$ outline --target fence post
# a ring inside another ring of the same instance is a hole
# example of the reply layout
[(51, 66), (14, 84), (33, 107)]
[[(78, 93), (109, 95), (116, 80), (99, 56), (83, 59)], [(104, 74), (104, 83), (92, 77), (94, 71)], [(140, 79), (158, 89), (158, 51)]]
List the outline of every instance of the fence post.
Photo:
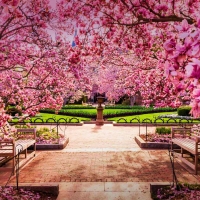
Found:
[(139, 137), (140, 135), (140, 122), (139, 124)]
[[(176, 176), (174, 162), (174, 152), (172, 149), (171, 151), (169, 147), (168, 152), (169, 150), (169, 155), (172, 168), (173, 180), (173, 186), (172, 184), (173, 188), (175, 184), (176, 189), (178, 189), (178, 180)], [(170, 144), (173, 145), (173, 143)]]
[(58, 135), (58, 126), (59, 122), (57, 120), (57, 137)]
[(19, 190), (19, 159), (20, 155), (23, 150), (23, 146), (20, 144), (19, 144), (15, 147), (18, 148), (16, 147), (21, 146), (21, 149), (18, 149), (18, 152), (16, 160), (16, 180), (17, 190)]
[(146, 142), (147, 140), (147, 122), (146, 124)]

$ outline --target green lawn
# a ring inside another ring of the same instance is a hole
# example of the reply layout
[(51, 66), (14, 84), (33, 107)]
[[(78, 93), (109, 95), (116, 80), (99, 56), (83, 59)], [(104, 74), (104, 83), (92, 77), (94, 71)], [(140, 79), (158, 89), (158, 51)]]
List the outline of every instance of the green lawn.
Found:
[[(161, 112), (159, 113), (154, 113), (146, 114), (136, 115), (124, 117), (119, 117), (111, 118), (107, 119), (110, 121), (116, 121), (116, 122), (121, 118), (121, 120), (118, 122), (126, 122), (122, 119), (125, 119), (128, 123), (129, 122), (132, 120), (132, 122), (138, 122), (138, 120), (137, 119), (139, 119), (141, 123), (142, 121), (145, 122), (150, 122), (149, 119), (153, 121), (155, 121), (156, 118), (160, 115), (173, 114), (177, 114), (177, 112)], [(163, 122), (168, 122), (166, 121), (170, 122), (168, 123), (173, 122), (171, 123), (175, 122), (174, 119), (170, 119), (170, 120), (171, 121), (167, 121), (169, 120), (169, 118), (163, 118), (161, 119), (165, 121)], [(181, 120), (181, 123), (182, 122), (187, 122), (187, 120)], [(162, 122), (162, 121), (158, 119), (156, 122)], [(176, 119), (177, 123), (181, 119)], [(197, 120), (195, 120), (195, 122), (200, 122)], [(134, 119), (134, 118), (138, 118), (136, 119)]]
[[(42, 122), (43, 119), (43, 122), (52, 122), (60, 120), (58, 121), (60, 122), (78, 122), (79, 119), (79, 122), (84, 121), (90, 121), (90, 118), (81, 117), (77, 117), (62, 115), (51, 114), (45, 113), (40, 113), (38, 116), (34, 117), (31, 118), (32, 122)], [(125, 119), (128, 122), (138, 122), (137, 118), (141, 122), (150, 122), (150, 120), (154, 122), (157, 117), (161, 115), (172, 114), (177, 114), (177, 112), (175, 111), (173, 112), (164, 112), (154, 113), (135, 115), (122, 117), (108, 118), (106, 119), (109, 121), (121, 122), (121, 123), (125, 122)], [(166, 118), (162, 118), (162, 120), (158, 119), (157, 120), (158, 123), (163, 121), (166, 122), (175, 122), (175, 120), (173, 119)], [(193, 121), (200, 124), (200, 121), (196, 120)], [(13, 122), (17, 122), (19, 120), (15, 119), (14, 118)], [(187, 122), (187, 120), (181, 120), (182, 123), (183, 122)], [(181, 119), (176, 119), (176, 123), (177, 122), (181, 121), (179, 120)], [(28, 120), (24, 122), (31, 122)], [(167, 120), (171, 120), (169, 121)]]
[[(72, 119), (71, 121), (70, 122), (77, 122), (77, 119), (79, 120), (80, 121), (89, 121), (90, 119), (91, 118), (76, 117), (61, 115), (52, 114), (44, 113), (40, 113), (38, 116), (34, 117), (31, 118), (32, 121), (38, 122), (42, 122), (42, 119), (44, 123), (45, 122), (48, 120), (48, 122), (52, 122), (60, 120), (58, 121), (61, 122), (65, 122), (65, 121), (69, 122), (69, 120)], [(14, 119), (13, 122), (18, 122), (18, 119)], [(30, 122), (30, 120), (25, 120), (25, 122)], [(77, 118), (75, 119), (73, 119), (71, 118)]]

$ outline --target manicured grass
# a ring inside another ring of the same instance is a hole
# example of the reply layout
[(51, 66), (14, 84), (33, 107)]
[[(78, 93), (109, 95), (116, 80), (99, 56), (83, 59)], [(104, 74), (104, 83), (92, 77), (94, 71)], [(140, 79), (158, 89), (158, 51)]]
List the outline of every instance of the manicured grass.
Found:
[[(123, 118), (124, 119), (128, 122), (129, 122), (132, 120), (132, 123), (133, 122), (139, 122), (136, 120), (137, 119), (133, 120), (132, 119), (136, 118), (140, 120), (140, 122), (145, 121), (143, 122), (148, 122), (150, 121), (146, 119), (149, 119), (153, 121), (160, 115), (173, 114), (177, 114), (177, 112), (161, 112), (159, 113), (151, 113), (147, 114), (135, 115), (123, 117), (121, 117), (110, 118), (107, 120), (112, 121), (116, 121), (116, 122), (121, 118), (121, 120), (118, 122), (124, 122)], [(162, 118), (164, 121), (165, 122), (170, 119), (168, 118)], [(157, 122), (162, 122), (161, 120), (157, 120)], [(169, 121), (174, 122), (174, 120), (172, 119)]]
[[(149, 120), (155, 121), (156, 118), (161, 115), (166, 115), (177, 114), (176, 110), (175, 112), (167, 112), (153, 113), (137, 115), (128, 116), (122, 117), (109, 118), (106, 120), (112, 121), (116, 121), (116, 122), (121, 118), (126, 119), (127, 122), (129, 122), (132, 120), (133, 123), (134, 122), (138, 122), (137, 120), (133, 120), (132, 119), (137, 118), (141, 121), (140, 122), (149, 122)], [(33, 121), (39, 118), (42, 118), (44, 122), (50, 118), (52, 118), (56, 120), (54, 121), (65, 122), (65, 120), (70, 121), (68, 120), (72, 119), (71, 122), (77, 122), (76, 118), (77, 119), (80, 121), (88, 121), (92, 120), (89, 118), (79, 117), (60, 115), (43, 113), (40, 113), (38, 117), (33, 117), (32, 120)], [(182, 122), (187, 122), (187, 120), (173, 119), (167, 118), (163, 118), (161, 119), (163, 120), (157, 119), (156, 123), (157, 122), (162, 122), (162, 120), (165, 122), (169, 121), (168, 122), (170, 123), (171, 121), (172, 123), (176, 121), (177, 122), (181, 121)], [(199, 123), (200, 121), (198, 120), (194, 120), (194, 122)], [(122, 122), (123, 122), (123, 120), (119, 121)], [(49, 120), (51, 121), (53, 121), (54, 120)], [(37, 121), (39, 122), (38, 119)], [(73, 119), (74, 118), (76, 119)]]
[[(76, 117), (61, 115), (52, 114), (44, 113), (40, 113), (38, 116), (34, 117), (31, 118), (31, 121), (36, 122), (42, 122), (42, 119), (44, 123), (45, 122), (48, 120), (48, 122), (52, 122), (60, 120), (58, 121), (61, 122), (65, 122), (67, 121), (68, 123), (70, 119), (71, 121), (69, 122), (77, 122), (77, 120), (76, 119), (78, 119), (80, 121), (78, 122), (83, 121), (89, 121), (90, 119), (91, 118)], [(15, 119), (11, 122), (18, 122), (18, 119)], [(25, 122), (30, 122), (30, 120), (25, 120)], [(77, 118), (75, 119), (73, 119), (73, 118)]]
[[(88, 121), (92, 120), (90, 118), (78, 117), (72, 116), (60, 115), (44, 113), (40, 113), (37, 117), (33, 117), (31, 118), (32, 122), (53, 122), (57, 121), (62, 122), (78, 122), (77, 120), (78, 118), (79, 122), (84, 121)], [(106, 119), (109, 121), (113, 121), (121, 123), (125, 122), (125, 119), (128, 122), (138, 123), (138, 121), (139, 119), (139, 122), (143, 122), (143, 123), (152, 121), (153, 123), (157, 117), (161, 115), (173, 114), (177, 114), (177, 112), (161, 112), (159, 113), (154, 113), (135, 115), (122, 117), (108, 118)], [(158, 123), (164, 121), (162, 122), (167, 122), (168, 120), (168, 123), (180, 122), (180, 120), (181, 119), (176, 119), (176, 121), (173, 119), (166, 118), (162, 118), (162, 120), (158, 119), (157, 120)], [(195, 120), (192, 122), (199, 123), (200, 123), (200, 121), (199, 120)], [(183, 120), (182, 118), (181, 122), (185, 123), (188, 120)], [(11, 122), (16, 122), (19, 120), (15, 119)], [(30, 120), (26, 120), (25, 122), (30, 122)], [(122, 120), (119, 120), (120, 119)]]
[[(164, 122), (173, 123), (179, 122), (184, 123), (191, 122), (191, 120), (179, 119), (166, 118), (158, 119), (158, 116), (162, 115), (166, 115), (177, 114), (177, 112), (162, 112), (158, 113), (151, 113), (147, 114), (135, 115), (123, 117), (108, 118), (107, 120), (112, 121), (124, 123), (126, 119), (127, 122), (131, 122), (130, 121), (134, 123), (142, 122), (144, 123), (153, 122), (160, 123)], [(193, 123), (200, 123), (200, 120), (193, 120)]]

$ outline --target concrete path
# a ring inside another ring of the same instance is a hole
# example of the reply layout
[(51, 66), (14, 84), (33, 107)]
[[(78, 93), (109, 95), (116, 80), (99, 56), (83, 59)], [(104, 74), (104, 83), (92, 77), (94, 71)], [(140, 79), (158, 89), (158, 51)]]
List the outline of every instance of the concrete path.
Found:
[(120, 182), (116, 183), (110, 182), (97, 182), (99, 183), (94, 182), (94, 183), (89, 182), (87, 183), (76, 182), (72, 183), (60, 183), (60, 193), (57, 199), (58, 200), (149, 200), (151, 199), (149, 191), (150, 190), (149, 186), (150, 184), (148, 183), (144, 183), (132, 182), (130, 183), (126, 182), (124, 183)]
[[(167, 150), (141, 150), (135, 142), (134, 138), (139, 132), (138, 127), (115, 127), (111, 125), (98, 126), (92, 125), (84, 125), (82, 126), (68, 126), (64, 132), (64, 126), (62, 130), (69, 139), (69, 144), (65, 149), (58, 151), (39, 151), (36, 157), (23, 168), (20, 173), (19, 183), (42, 183), (59, 183), (60, 189), (58, 200), (86, 200), (95, 199), (102, 200), (123, 199), (128, 200), (141, 199), (150, 200), (149, 185), (150, 182), (173, 182), (171, 165)], [(181, 166), (176, 160), (175, 163), (175, 168), (178, 180), (183, 182), (194, 183), (200, 182), (200, 175), (194, 175)], [(0, 185), (4, 185), (6, 181), (6, 171), (0, 171)], [(15, 179), (13, 176), (9, 184), (15, 184)], [(145, 133), (146, 127), (141, 127), (141, 133)], [(152, 131), (156, 128), (152, 127), (147, 130)]]
[[(113, 151), (117, 152), (124, 151), (136, 151), (140, 150), (140, 149), (134, 140), (135, 136), (139, 134), (139, 128), (137, 127), (133, 127), (129, 126), (125, 127), (118, 127), (114, 126), (111, 124), (107, 124), (103, 126), (97, 126), (93, 124), (89, 125), (90, 124), (86, 124), (82, 126), (72, 127), (74, 126), (69, 126), (65, 129), (61, 127), (60, 131), (63, 131), (67, 137), (69, 137), (69, 141), (68, 147), (63, 150), (63, 152), (94, 152)], [(145, 127), (141, 127), (141, 132), (145, 132)], [(153, 127), (149, 127), (148, 131), (156, 129)]]

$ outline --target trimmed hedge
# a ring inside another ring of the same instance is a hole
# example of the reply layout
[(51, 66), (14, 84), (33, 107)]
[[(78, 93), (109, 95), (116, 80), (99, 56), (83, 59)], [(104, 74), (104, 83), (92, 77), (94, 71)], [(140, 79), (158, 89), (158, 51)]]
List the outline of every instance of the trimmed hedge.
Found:
[(171, 128), (165, 127), (156, 127), (156, 133), (161, 134), (170, 134), (171, 132)]
[[(109, 109), (107, 108), (106, 107), (103, 114), (104, 118), (121, 117), (134, 115), (151, 113), (164, 112), (174, 111), (177, 109), (171, 108), (158, 108), (154, 109), (153, 107), (145, 108), (147, 107), (135, 107), (137, 108), (132, 107), (128, 109), (127, 108), (123, 110), (122, 108), (120, 109), (114, 108), (116, 109), (112, 109), (112, 111), (106, 109)], [(95, 108), (94, 107), (92, 111), (89, 107), (88, 111), (85, 107), (85, 109), (79, 109), (75, 107), (74, 109), (62, 109), (58, 111), (58, 114), (61, 115), (66, 115), (80, 117), (92, 118), (96, 118), (96, 112), (97, 112)], [(49, 109), (44, 109), (39, 111), (42, 113), (50, 113), (54, 114), (55, 112), (55, 110)]]
[[(138, 109), (142, 110), (149, 109), (143, 106), (139, 106), (135, 105), (135, 106), (124, 105), (118, 104), (116, 104), (113, 106), (106, 105), (105, 108), (108, 109), (135, 109), (133, 110)], [(69, 109), (96, 109), (96, 107), (91, 106), (75, 105), (66, 105), (62, 107), (62, 110)], [(151, 108), (153, 107), (148, 107)]]
[[(66, 105), (62, 107), (62, 110), (69, 109), (94, 109), (94, 107), (90, 106), (76, 105)], [(46, 109), (45, 108), (45, 110), (46, 110)]]
[(191, 116), (190, 111), (191, 111), (191, 107), (189, 106), (180, 106), (177, 110), (178, 115), (181, 116)]

